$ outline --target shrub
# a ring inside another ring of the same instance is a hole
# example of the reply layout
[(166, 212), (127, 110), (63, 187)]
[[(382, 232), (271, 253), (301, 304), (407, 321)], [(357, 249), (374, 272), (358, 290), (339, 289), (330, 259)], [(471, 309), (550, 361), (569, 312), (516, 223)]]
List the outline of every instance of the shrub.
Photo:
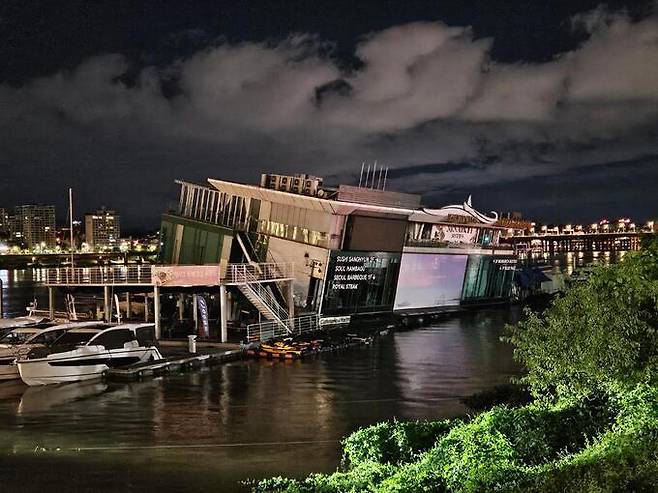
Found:
[(447, 433), (458, 421), (432, 421), (398, 422), (400, 421), (385, 422), (364, 428), (353, 433), (343, 440), (344, 456), (344, 464), (349, 465), (355, 465), (365, 461), (373, 461), (385, 464), (396, 464), (408, 462), (414, 460), (418, 454), (431, 448), (439, 438)]
[(516, 356), (528, 369), (528, 375), (523, 380), (530, 385), (535, 396), (542, 397), (548, 395), (554, 398), (565, 398), (585, 396), (621, 383), (631, 387), (658, 373), (658, 242), (654, 241), (638, 252), (629, 253), (623, 262), (606, 268), (598, 267), (586, 283), (572, 288), (562, 297), (555, 300), (542, 317), (533, 313), (528, 314), (527, 319), (509, 329)]

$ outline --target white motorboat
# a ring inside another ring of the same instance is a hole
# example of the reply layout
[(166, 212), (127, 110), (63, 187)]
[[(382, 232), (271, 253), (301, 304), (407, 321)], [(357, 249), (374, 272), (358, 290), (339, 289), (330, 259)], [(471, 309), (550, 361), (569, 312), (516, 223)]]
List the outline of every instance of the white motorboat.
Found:
[(154, 324), (125, 324), (101, 330), (94, 328), (80, 328), (69, 330), (51, 346), (32, 349), (27, 355), (17, 361), (20, 376), (25, 383), (31, 386), (88, 380), (100, 377), (110, 368), (163, 359), (155, 343)]
[(44, 328), (34, 327), (24, 327), (13, 329), (0, 338), (0, 381), (5, 380), (19, 379), (20, 377), (17, 365), (15, 363), (17, 359), (24, 357), (34, 348), (47, 346), (52, 344), (69, 330), (77, 328), (94, 328), (101, 329), (110, 327), (110, 324), (97, 321), (90, 321), (86, 322), (78, 322), (62, 324)]

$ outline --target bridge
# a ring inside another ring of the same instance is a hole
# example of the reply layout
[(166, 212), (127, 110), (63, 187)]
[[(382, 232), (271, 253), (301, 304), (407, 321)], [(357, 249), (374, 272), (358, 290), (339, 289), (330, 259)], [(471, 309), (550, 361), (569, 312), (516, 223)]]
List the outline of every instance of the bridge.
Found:
[(632, 232), (612, 232), (590, 233), (550, 234), (540, 234), (517, 236), (501, 239), (502, 242), (512, 245), (516, 252), (528, 251), (538, 248), (543, 252), (547, 252), (551, 254), (571, 252), (622, 251), (632, 251), (640, 249), (642, 237), (648, 233), (638, 231)]

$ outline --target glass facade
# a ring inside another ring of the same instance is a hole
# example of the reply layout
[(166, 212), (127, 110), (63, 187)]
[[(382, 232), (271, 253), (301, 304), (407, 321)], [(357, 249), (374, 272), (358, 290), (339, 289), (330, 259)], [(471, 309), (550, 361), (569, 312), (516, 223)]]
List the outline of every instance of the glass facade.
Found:
[(259, 221), (258, 233), (269, 235), (281, 238), (299, 242), (315, 246), (328, 247), (328, 233), (313, 230), (298, 226), (265, 220)]
[(506, 257), (482, 255), (469, 255), (462, 293), (462, 301), (467, 302), (474, 302), (479, 300), (494, 299), (503, 299), (509, 297), (516, 264), (516, 258), (512, 257)]
[(467, 255), (451, 254), (411, 253), (403, 253), (402, 258), (394, 309), (399, 310), (406, 310), (432, 308), (443, 306), (456, 306), (460, 304), (465, 269), (467, 264)]
[(445, 247), (456, 244), (475, 245), (485, 247), (494, 246), (498, 244), (500, 233), (499, 229), (487, 227), (479, 225), (463, 224), (453, 224), (447, 223), (435, 224), (415, 222), (410, 222), (408, 228), (405, 242), (405, 246), (426, 247)]
[(400, 265), (400, 253), (338, 251), (332, 251), (330, 256), (323, 299), (322, 311), (323, 315), (347, 315), (358, 313), (391, 311), (393, 307)]

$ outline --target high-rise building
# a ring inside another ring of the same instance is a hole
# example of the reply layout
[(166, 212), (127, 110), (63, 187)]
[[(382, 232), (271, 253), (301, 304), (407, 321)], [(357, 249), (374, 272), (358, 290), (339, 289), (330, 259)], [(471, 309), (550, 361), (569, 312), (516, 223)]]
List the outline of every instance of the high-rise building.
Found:
[(9, 214), (6, 208), (0, 208), (0, 235), (5, 235), (9, 233)]
[(104, 208), (85, 214), (85, 233), (86, 243), (92, 247), (97, 247), (101, 246), (110, 247), (117, 246), (120, 236), (120, 217), (115, 211)]
[(15, 206), (14, 214), (10, 221), (11, 239), (30, 249), (38, 247), (45, 247), (49, 248), (54, 247), (56, 243), (55, 236), (55, 205), (47, 205), (33, 204), (29, 205)]

